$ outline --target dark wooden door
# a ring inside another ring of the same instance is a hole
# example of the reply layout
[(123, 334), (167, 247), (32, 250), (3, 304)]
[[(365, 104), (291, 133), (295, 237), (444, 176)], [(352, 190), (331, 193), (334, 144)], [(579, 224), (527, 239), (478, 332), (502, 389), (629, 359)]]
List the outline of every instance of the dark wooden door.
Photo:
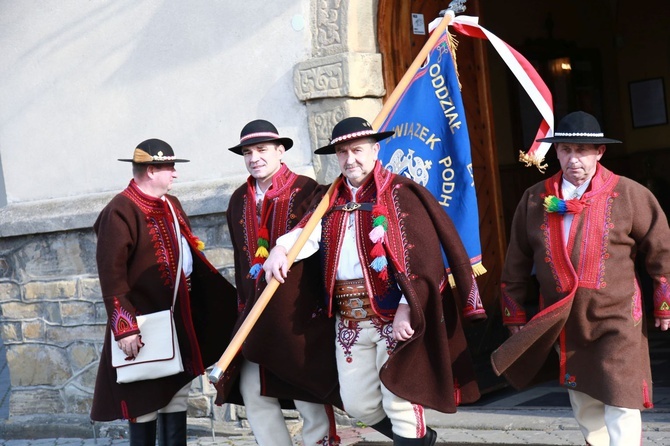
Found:
[[(486, 322), (465, 325), (472, 353), (478, 368), (478, 375), (483, 391), (489, 391), (504, 385), (502, 380), (495, 377), (491, 369), (489, 359), (491, 353), (504, 339), (506, 335), (501, 323), (500, 310), (500, 278), (506, 245), (497, 155), (493, 127), (485, 42), (467, 37), (458, 35), (457, 63), (471, 144), (475, 183), (478, 200), (483, 265), (488, 271), (477, 280), (489, 318)], [(428, 39), (427, 28), (422, 35), (418, 33), (422, 14), (424, 26), (438, 16), (439, 11), (447, 8), (449, 1), (439, 0), (380, 0), (378, 12), (378, 40), (383, 59), (384, 79), (388, 97)], [(469, 0), (466, 5), (468, 15), (478, 15), (478, 0)]]

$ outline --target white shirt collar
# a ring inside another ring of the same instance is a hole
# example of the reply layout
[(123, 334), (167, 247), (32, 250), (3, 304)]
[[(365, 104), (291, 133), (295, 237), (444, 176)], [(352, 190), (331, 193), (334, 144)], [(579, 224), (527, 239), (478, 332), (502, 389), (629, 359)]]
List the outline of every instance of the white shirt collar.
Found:
[(569, 182), (563, 177), (562, 184), (562, 194), (564, 199), (571, 199), (575, 198), (579, 199), (584, 193), (588, 187), (590, 183), (591, 179), (589, 179), (584, 183), (578, 187)]

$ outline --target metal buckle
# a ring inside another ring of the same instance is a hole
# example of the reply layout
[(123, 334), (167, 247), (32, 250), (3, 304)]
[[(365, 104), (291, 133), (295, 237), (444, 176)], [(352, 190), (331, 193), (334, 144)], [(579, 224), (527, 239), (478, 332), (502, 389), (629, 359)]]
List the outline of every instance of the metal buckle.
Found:
[(343, 205), (342, 210), (346, 211), (347, 212), (351, 212), (356, 210), (361, 207), (361, 204), (359, 203), (354, 202), (350, 202)]
[(362, 300), (359, 298), (351, 298), (348, 300), (348, 304), (351, 309), (354, 309), (363, 308), (364, 304)]
[(368, 316), (366, 315), (368, 314), (366, 310), (362, 308), (352, 308), (351, 311), (351, 317), (355, 318), (356, 319), (363, 319)]

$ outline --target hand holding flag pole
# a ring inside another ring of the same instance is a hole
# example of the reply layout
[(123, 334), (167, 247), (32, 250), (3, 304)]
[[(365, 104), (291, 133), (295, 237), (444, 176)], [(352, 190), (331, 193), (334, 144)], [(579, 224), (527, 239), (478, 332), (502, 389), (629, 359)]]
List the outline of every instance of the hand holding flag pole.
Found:
[[(239, 351), (243, 343), (280, 284), (273, 276), (263, 291), (220, 358), (214, 366), (208, 376), (211, 383), (216, 384), (221, 380), (225, 371)], [(388, 99), (375, 119), (372, 123), (374, 130), (378, 128), (400, 97), (406, 86), (411, 80), (429, 55), (431, 49), (454, 17), (454, 12), (459, 12), (465, 9), (464, 4), (466, 0), (453, 0), (448, 10), (435, 32), (430, 37)], [(335, 180), (319, 203), (304, 227), (299, 237), (287, 254), (288, 268), (290, 268), (298, 254), (306, 242), (320, 220), (328, 209), (329, 202), (338, 181)], [(451, 10), (453, 4), (455, 10)]]

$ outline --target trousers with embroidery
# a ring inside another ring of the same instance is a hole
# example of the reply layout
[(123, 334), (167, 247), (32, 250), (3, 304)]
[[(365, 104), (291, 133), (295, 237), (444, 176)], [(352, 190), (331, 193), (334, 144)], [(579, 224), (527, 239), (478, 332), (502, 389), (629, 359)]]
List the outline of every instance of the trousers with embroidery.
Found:
[(379, 378), (379, 373), (396, 344), (392, 336), (392, 321), (385, 322), (377, 318), (370, 320), (356, 322), (343, 319), (337, 314), (336, 333), (336, 355), (341, 397), (346, 413), (369, 426), (378, 423), (387, 416), (391, 420), (394, 434), (407, 438), (423, 438), (426, 433), (425, 416), (423, 406), (414, 404), (395, 395), (382, 384)]

